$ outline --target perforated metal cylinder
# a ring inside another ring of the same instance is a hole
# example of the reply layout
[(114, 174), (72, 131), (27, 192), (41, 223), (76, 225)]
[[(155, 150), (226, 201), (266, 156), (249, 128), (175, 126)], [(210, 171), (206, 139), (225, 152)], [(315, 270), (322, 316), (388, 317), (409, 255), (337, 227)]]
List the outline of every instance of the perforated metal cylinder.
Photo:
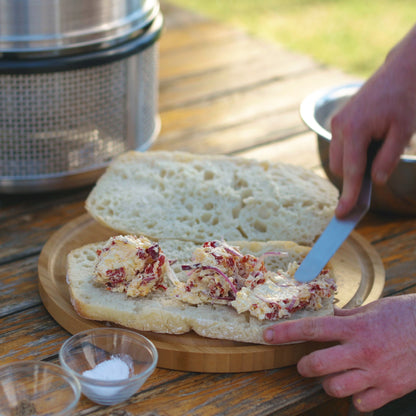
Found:
[(145, 48), (122, 59), (113, 60), (108, 63), (52, 72), (24, 73), (0, 73), (0, 192), (10, 193), (62, 189), (91, 183), (97, 179), (112, 158), (127, 150), (146, 150), (158, 134), (160, 126), (157, 103), (158, 99), (158, 44), (154, 42)]

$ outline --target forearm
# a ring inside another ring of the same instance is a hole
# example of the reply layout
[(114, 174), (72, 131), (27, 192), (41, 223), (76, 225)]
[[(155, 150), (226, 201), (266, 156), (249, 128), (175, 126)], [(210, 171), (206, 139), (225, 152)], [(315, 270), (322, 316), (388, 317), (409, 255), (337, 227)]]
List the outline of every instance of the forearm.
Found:
[(403, 66), (404, 66), (416, 76), (416, 23), (402, 40), (393, 47), (388, 53), (385, 60), (385, 64), (388, 64), (392, 61), (401, 61)]

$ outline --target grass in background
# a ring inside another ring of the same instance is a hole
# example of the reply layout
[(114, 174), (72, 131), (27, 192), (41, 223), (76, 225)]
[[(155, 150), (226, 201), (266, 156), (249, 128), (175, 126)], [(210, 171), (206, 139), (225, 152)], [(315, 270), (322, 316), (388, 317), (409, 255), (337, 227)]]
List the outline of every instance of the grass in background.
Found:
[(383, 62), (387, 53), (406, 33), (416, 22), (416, 0), (249, 0), (170, 0), (174, 4), (182, 6), (218, 20), (224, 21), (243, 28), (251, 34), (277, 42), (293, 50), (308, 54), (320, 62), (341, 69), (350, 74), (366, 78)]

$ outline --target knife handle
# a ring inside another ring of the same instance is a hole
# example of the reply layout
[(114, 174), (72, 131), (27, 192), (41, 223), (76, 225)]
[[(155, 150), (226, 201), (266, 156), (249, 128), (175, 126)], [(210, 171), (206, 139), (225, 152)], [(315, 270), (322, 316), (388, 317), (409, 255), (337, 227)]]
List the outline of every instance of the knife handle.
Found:
[(378, 152), (382, 146), (383, 142), (384, 141), (378, 140), (372, 140), (369, 145), (367, 151), (367, 159), (366, 170), (365, 174), (370, 176), (371, 178), (371, 171), (373, 162)]
[(367, 212), (370, 207), (371, 203), (372, 189), (372, 182), (371, 175), (372, 165), (375, 157), (382, 145), (382, 141), (378, 140), (372, 140), (369, 145), (367, 152), (367, 160), (366, 167), (360, 190), (355, 206), (351, 211), (345, 218), (351, 218), (355, 221), (363, 216)]

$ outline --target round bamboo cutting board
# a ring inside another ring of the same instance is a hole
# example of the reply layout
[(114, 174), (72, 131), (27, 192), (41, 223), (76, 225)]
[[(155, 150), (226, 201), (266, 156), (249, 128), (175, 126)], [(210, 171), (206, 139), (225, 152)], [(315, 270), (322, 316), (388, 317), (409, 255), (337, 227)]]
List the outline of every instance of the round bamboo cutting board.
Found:
[[(244, 372), (278, 368), (294, 364), (304, 355), (325, 345), (321, 343), (308, 342), (276, 346), (245, 343), (201, 337), (192, 332), (181, 335), (175, 335), (140, 332), (155, 344), (159, 354), (158, 367), (176, 370), (203, 372)], [(60, 325), (72, 334), (90, 328), (111, 325), (107, 323), (83, 319), (73, 310), (66, 281), (66, 256), (72, 250), (86, 244), (105, 240), (114, 235), (114, 231), (106, 228), (94, 221), (89, 215), (85, 214), (73, 220), (54, 233), (46, 243), (41, 253), (38, 266), (40, 295), (47, 310)], [(368, 303), (380, 297), (384, 286), (385, 274), (381, 259), (371, 245), (356, 233), (352, 233), (336, 254), (331, 261), (333, 265), (338, 288), (337, 307), (349, 308)]]

